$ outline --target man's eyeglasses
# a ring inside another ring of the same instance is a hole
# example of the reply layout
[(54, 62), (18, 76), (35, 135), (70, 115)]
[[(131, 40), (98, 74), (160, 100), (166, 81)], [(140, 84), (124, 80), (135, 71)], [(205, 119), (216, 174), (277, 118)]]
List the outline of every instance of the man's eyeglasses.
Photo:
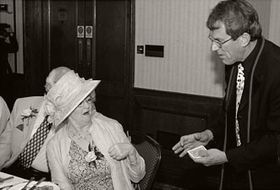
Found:
[(207, 37), (212, 41), (210, 42), (215, 43), (216, 47), (217, 46), (220, 50), (224, 44), (233, 39), (231, 37), (228, 39), (222, 42), (218, 41), (219, 40), (214, 39), (210, 36)]

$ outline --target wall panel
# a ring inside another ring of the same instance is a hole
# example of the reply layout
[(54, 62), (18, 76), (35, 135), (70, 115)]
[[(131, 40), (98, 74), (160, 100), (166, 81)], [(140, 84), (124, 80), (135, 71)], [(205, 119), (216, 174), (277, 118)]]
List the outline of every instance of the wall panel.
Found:
[[(161, 146), (162, 152), (162, 160), (157, 177), (157, 181), (182, 186), (187, 188), (196, 187), (201, 187), (203, 185), (212, 186), (210, 185), (216, 186), (219, 172), (217, 167), (207, 170), (202, 165), (194, 164), (188, 156), (180, 158), (172, 152), (172, 148), (179, 140), (182, 135), (188, 134), (204, 130), (208, 126), (217, 119), (218, 113), (221, 110), (222, 100), (217, 98), (213, 98), (194, 95), (187, 95), (178, 93), (174, 93), (134, 88), (133, 125), (132, 130), (139, 131), (148, 134), (158, 141)], [(216, 144), (221, 146), (221, 141)], [(206, 183), (201, 183), (203, 181)]]

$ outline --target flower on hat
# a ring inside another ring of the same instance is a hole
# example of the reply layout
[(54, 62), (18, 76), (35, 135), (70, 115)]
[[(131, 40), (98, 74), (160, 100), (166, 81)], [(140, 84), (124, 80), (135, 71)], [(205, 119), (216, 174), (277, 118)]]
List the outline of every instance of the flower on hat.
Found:
[(30, 107), (24, 110), (23, 111), (21, 115), (22, 122), (24, 119), (28, 119), (34, 117), (35, 117), (38, 112), (38, 110), (34, 108), (33, 109), (30, 105)]
[(60, 119), (61, 111), (58, 106), (54, 105), (56, 104), (51, 101), (53, 100), (48, 99), (48, 96), (43, 97), (45, 98), (45, 115), (46, 115), (50, 116), (48, 117), (48, 121), (49, 123), (53, 123), (55, 126), (58, 122), (59, 117)]
[(54, 119), (55, 112), (55, 108), (54, 104), (47, 99), (45, 97), (45, 115), (46, 115), (50, 116), (48, 117), (48, 121), (49, 123), (53, 123)]

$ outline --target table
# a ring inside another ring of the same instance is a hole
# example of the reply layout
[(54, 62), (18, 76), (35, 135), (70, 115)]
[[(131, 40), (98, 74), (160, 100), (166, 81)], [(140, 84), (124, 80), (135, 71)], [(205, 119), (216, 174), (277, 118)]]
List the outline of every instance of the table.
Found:
[[(0, 190), (9, 190), (7, 189), (12, 188), (14, 189), (19, 187), (21, 189), (26, 184), (23, 184), (29, 181), (29, 180), (16, 176), (2, 172), (0, 172), (0, 177), (1, 179), (6, 178), (11, 176), (14, 178), (4, 181), (5, 182), (0, 182)], [(52, 182), (48, 181), (43, 181), (37, 186), (40, 187), (47, 186), (51, 186), (53, 190), (58, 190), (60, 189), (57, 185)], [(36, 184), (37, 182), (38, 181), (33, 181), (29, 184), (30, 186), (30, 187)], [(3, 188), (3, 187), (7, 187), (8, 188)]]
[(13, 178), (5, 181), (4, 182), (0, 182), (0, 188), (11, 185), (15, 185), (25, 182), (29, 181), (28, 180), (15, 176), (2, 172), (0, 172), (0, 178), (6, 178), (10, 176), (13, 176)]

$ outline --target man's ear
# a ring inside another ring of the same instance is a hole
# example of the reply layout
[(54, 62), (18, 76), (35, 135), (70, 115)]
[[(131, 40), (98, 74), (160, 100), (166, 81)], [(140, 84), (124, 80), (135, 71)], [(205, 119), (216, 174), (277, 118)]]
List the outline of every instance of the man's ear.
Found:
[(242, 47), (243, 47), (247, 46), (250, 42), (251, 37), (250, 36), (249, 34), (245, 32), (246, 33), (244, 33), (240, 36), (239, 37), (240, 42)]

